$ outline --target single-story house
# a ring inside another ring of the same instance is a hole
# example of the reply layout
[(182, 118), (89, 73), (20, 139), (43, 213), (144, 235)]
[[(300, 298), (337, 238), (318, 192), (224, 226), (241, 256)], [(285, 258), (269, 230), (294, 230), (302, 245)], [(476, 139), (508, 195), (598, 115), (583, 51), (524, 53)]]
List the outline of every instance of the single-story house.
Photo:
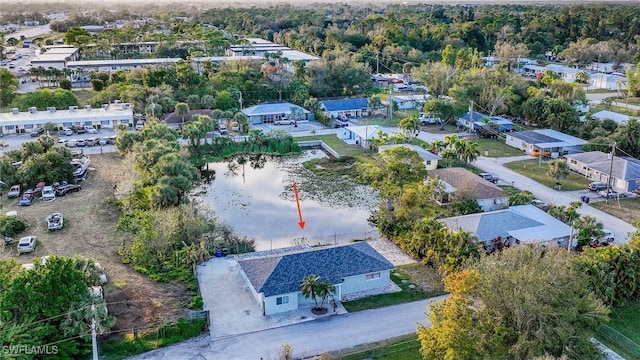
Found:
[(613, 74), (592, 74), (590, 77), (590, 83), (593, 88), (611, 90), (617, 90), (622, 91), (627, 89), (627, 84), (626, 77), (624, 76)]
[(25, 112), (21, 112), (16, 108), (10, 109), (10, 112), (0, 113), (0, 134), (11, 134), (30, 133), (36, 131), (47, 123), (52, 123), (59, 128), (66, 127), (91, 125), (97, 128), (116, 128), (120, 123), (132, 127), (133, 125), (133, 107), (129, 104), (120, 102), (115, 104), (105, 104), (100, 108), (93, 108), (89, 105), (79, 109), (77, 106), (71, 106), (66, 110), (58, 110), (54, 107), (50, 107), (44, 111), (39, 111), (34, 106)]
[(402, 95), (394, 96), (389, 99), (396, 104), (398, 110), (417, 109), (421, 110), (424, 105), (431, 97), (431, 95), (426, 94), (422, 95)]
[(494, 184), (463, 168), (454, 167), (452, 168), (446, 168), (429, 171), (428, 176), (431, 178), (438, 178), (444, 189), (439, 201), (441, 204), (445, 204), (468, 199), (475, 199), (484, 212), (503, 209), (509, 207), (509, 196), (499, 187)]
[(506, 144), (518, 149), (522, 150), (531, 155), (535, 151), (542, 153), (550, 152), (549, 156), (556, 159), (564, 154), (574, 153), (581, 150), (582, 146), (588, 143), (587, 141), (555, 130), (546, 129), (526, 131), (514, 132), (506, 134)]
[(366, 242), (359, 242), (345, 245), (317, 248), (300, 249), (300, 247), (287, 248), (236, 255), (236, 259), (240, 267), (242, 275), (249, 287), (251, 293), (263, 311), (263, 315), (269, 315), (298, 309), (299, 305), (312, 303), (314, 299), (306, 299), (301, 292), (301, 285), (304, 278), (309, 275), (314, 274), (318, 276), (323, 280), (329, 280), (335, 287), (334, 299), (340, 301), (342, 296), (370, 290), (385, 288), (390, 285), (390, 271), (395, 268), (391, 263)]
[(437, 155), (419, 146), (411, 144), (393, 144), (389, 145), (383, 145), (378, 147), (378, 153), (397, 147), (404, 147), (412, 150), (418, 153), (419, 156), (423, 159), (426, 169), (429, 171), (437, 169), (439, 159), (441, 158)]
[(598, 151), (592, 151), (581, 153), (571, 154), (566, 156), (567, 165), (569, 169), (578, 173), (593, 181), (598, 181), (608, 183), (610, 170), (612, 169), (611, 185), (614, 190), (623, 192), (632, 191), (640, 187), (640, 160), (629, 157), (622, 157), (614, 156), (613, 163), (610, 154)]
[(360, 117), (368, 115), (368, 98), (354, 98), (352, 99), (325, 100), (321, 100), (319, 104), (321, 111), (327, 116), (331, 118), (336, 118), (343, 117), (341, 118)]
[(483, 128), (487, 126), (491, 126), (497, 128), (499, 132), (506, 132), (511, 131), (513, 127), (513, 123), (509, 120), (505, 118), (498, 116), (494, 116), (486, 115), (475, 111), (473, 112), (468, 112), (461, 116), (457, 121), (458, 126), (468, 129), (472, 128), (474, 131), (478, 131)]
[(445, 218), (438, 220), (454, 231), (461, 230), (474, 234), (478, 242), (483, 243), (491, 251), (498, 241), (507, 246), (521, 244), (553, 244), (559, 246), (567, 247), (571, 231), (569, 226), (533, 205), (521, 205), (502, 210)]
[(604, 110), (591, 114), (591, 118), (596, 119), (602, 121), (609, 119), (614, 121), (620, 125), (626, 124), (630, 120), (630, 116), (608, 110)]
[(349, 144), (354, 144), (359, 145), (368, 150), (371, 140), (378, 137), (380, 132), (389, 136), (398, 133), (387, 128), (384, 128), (378, 125), (366, 125), (364, 126), (349, 126), (338, 129), (337, 137)]
[(250, 124), (272, 123), (282, 119), (291, 119), (292, 110), (297, 111), (301, 116), (298, 121), (304, 121), (313, 120), (314, 118), (313, 114), (309, 111), (297, 105), (284, 101), (279, 101), (277, 102), (267, 102), (263, 103), (243, 109), (242, 111), (247, 117)]

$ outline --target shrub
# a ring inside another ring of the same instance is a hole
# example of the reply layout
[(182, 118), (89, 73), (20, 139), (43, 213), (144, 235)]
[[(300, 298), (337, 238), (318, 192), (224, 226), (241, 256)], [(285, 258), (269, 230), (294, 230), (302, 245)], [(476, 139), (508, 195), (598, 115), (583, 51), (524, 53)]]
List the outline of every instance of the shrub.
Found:
[(12, 237), (24, 231), (27, 227), (26, 223), (20, 219), (16, 217), (12, 217), (4, 215), (0, 215), (0, 235)]

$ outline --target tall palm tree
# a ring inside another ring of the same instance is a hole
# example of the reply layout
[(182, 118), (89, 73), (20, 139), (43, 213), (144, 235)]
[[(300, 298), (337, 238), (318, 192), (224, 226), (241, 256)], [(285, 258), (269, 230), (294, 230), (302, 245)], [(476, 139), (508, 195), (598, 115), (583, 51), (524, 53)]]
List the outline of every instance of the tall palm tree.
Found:
[(175, 105), (175, 109), (174, 110), (176, 114), (176, 115), (180, 116), (182, 121), (181, 126), (182, 127), (184, 126), (185, 116), (189, 113), (190, 109), (188, 104), (183, 102), (180, 102)]
[(428, 150), (435, 154), (438, 154), (442, 151), (447, 147), (447, 143), (442, 140), (437, 139), (432, 141), (429, 145)]
[(301, 286), (301, 291), (302, 295), (306, 298), (313, 298), (316, 304), (316, 308), (318, 306), (316, 296), (316, 284), (320, 281), (320, 277), (314, 274), (310, 274), (303, 279)]
[(548, 164), (549, 167), (547, 171), (547, 175), (551, 178), (556, 181), (558, 185), (560, 180), (565, 178), (568, 176), (569, 172), (566, 161), (562, 160), (554, 160)]
[(413, 137), (417, 136), (417, 135), (420, 131), (420, 125), (417, 117), (415, 116), (408, 116), (401, 120), (398, 125), (410, 138)]
[(471, 142), (467, 140), (461, 140), (459, 143), (459, 159), (465, 162), (470, 163), (474, 162), (480, 156), (479, 144), (475, 142)]

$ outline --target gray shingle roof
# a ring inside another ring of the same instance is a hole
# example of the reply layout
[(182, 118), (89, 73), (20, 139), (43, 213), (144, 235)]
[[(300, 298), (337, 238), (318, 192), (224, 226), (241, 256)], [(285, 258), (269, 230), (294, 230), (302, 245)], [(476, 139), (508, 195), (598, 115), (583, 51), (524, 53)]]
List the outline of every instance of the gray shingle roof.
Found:
[(307, 251), (274, 256), (269, 256), (237, 261), (256, 291), (264, 293), (265, 297), (300, 291), (302, 280), (310, 274), (318, 275), (323, 279), (327, 279), (334, 284), (340, 283), (342, 278), (352, 276), (394, 269), (393, 265), (366, 242), (360, 242), (347, 245), (316, 249)]
[[(618, 157), (614, 157), (612, 176), (615, 178), (626, 180), (631, 180), (640, 179), (640, 160), (629, 157)], [(608, 154), (600, 151), (594, 151), (590, 152), (566, 155), (567, 159), (574, 159), (585, 164), (590, 168), (598, 171), (602, 173), (608, 174), (611, 166), (611, 161)]]
[(465, 191), (476, 200), (501, 198), (507, 196), (501, 188), (463, 168), (452, 167), (454, 168), (447, 168), (432, 170), (428, 172), (428, 176), (432, 178), (438, 177), (442, 181), (450, 185), (460, 191)]
[(267, 102), (263, 103), (243, 109), (242, 112), (247, 116), (255, 116), (277, 114), (290, 114), (292, 107), (302, 111), (306, 114), (310, 113), (309, 111), (297, 105), (288, 102), (282, 101), (276, 102)]
[(559, 140), (555, 138), (542, 134), (538, 133), (534, 131), (522, 131), (518, 132), (513, 132), (508, 135), (513, 137), (524, 141), (530, 144), (549, 143), (559, 142)]

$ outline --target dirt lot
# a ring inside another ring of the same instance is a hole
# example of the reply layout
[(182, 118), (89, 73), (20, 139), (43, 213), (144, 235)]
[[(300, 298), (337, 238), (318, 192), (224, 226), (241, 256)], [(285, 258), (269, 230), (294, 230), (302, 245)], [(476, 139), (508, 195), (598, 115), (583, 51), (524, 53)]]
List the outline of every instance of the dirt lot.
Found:
[[(185, 307), (191, 297), (182, 285), (158, 283), (134, 271), (132, 267), (121, 263), (118, 250), (122, 243), (129, 240), (128, 235), (116, 232), (115, 227), (119, 212), (115, 206), (108, 203), (107, 198), (114, 195), (115, 183), (126, 175), (121, 159), (117, 154), (91, 155), (91, 163), (87, 180), (81, 183), (82, 191), (61, 196), (51, 203), (42, 203), (38, 197), (30, 207), (18, 207), (16, 199), (0, 198), (3, 212), (17, 210), (19, 216), (29, 224), (28, 230), (16, 237), (35, 235), (38, 239), (37, 250), (31, 254), (18, 256), (15, 245), (11, 245), (0, 252), (0, 259), (12, 258), (24, 263), (32, 262), (36, 258), (48, 255), (91, 258), (99, 262), (107, 270), (109, 281), (104, 288), (110, 314), (115, 316), (117, 320), (114, 330), (121, 334), (128, 330), (147, 327), (174, 319), (185, 314)], [(47, 232), (45, 217), (52, 212), (62, 212), (64, 216), (64, 228), (56, 232)]]
[(635, 222), (640, 221), (640, 197), (629, 199), (623, 199), (618, 202), (617, 200), (609, 201), (608, 204), (603, 201), (591, 204), (592, 206), (608, 213), (627, 222), (632, 224)]

